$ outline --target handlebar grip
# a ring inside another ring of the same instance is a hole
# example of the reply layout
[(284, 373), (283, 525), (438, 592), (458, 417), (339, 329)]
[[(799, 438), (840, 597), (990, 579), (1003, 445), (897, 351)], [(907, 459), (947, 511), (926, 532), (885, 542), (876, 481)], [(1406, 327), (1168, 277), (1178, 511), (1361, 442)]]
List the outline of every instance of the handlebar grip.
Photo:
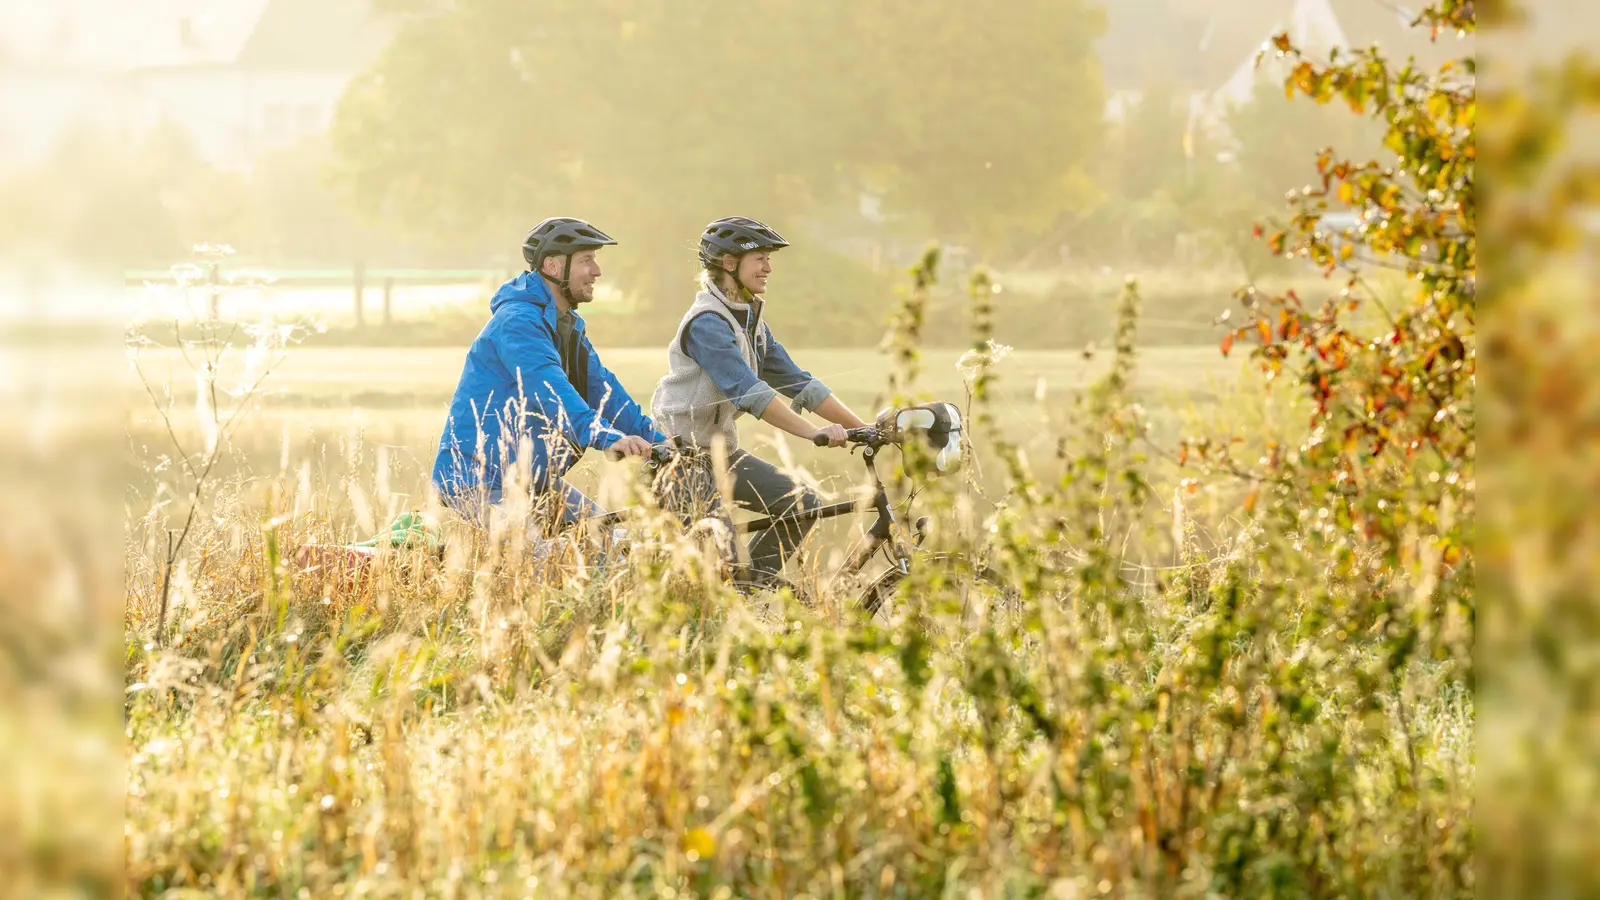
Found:
[[(651, 446), (649, 453), (645, 455), (646, 460), (660, 464), (670, 463), (677, 453), (674, 447), (668, 444), (656, 444)], [(614, 449), (605, 451), (608, 459), (613, 462), (620, 462), (627, 458), (625, 454)]]
[[(870, 444), (879, 440), (880, 435), (876, 428), (869, 426), (859, 428), (846, 429), (847, 442), (857, 444)], [(812, 439), (815, 446), (824, 447), (830, 445), (826, 435), (818, 434)]]

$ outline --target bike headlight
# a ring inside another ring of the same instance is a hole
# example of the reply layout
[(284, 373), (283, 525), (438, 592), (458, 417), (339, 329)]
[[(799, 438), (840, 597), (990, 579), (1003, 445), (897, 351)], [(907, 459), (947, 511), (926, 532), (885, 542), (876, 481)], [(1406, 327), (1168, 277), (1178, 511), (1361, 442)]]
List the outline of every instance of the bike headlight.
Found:
[(894, 415), (894, 425), (903, 440), (908, 438), (924, 441), (934, 452), (934, 465), (937, 472), (945, 474), (959, 470), (962, 454), (961, 446), (962, 420), (959, 408), (949, 402), (936, 402), (903, 409)]

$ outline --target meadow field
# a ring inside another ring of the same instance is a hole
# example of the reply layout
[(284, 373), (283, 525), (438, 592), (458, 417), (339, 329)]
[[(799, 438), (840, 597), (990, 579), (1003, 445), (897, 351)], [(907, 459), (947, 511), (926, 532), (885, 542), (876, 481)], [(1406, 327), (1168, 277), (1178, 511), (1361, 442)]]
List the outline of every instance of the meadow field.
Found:
[[(1333, 894), (1455, 896), (1470, 891), (1471, 698), (1457, 680), (1463, 624), (1447, 616), (1425, 655), (1395, 657), (1352, 635), (1371, 627), (1368, 591), (1412, 603), (1410, 590), (1327, 560), (1308, 535), (1247, 513), (1246, 483), (1178, 466), (1179, 439), (1195, 433), (1234, 434), (1251, 449), (1304, 430), (1304, 409), (1212, 346), (1116, 352), (1014, 351), (995, 362), (975, 402), (955, 351), (922, 351), (911, 392), (967, 407), (974, 462), (962, 476), (928, 482), (918, 504), (944, 522), (937, 544), (982, 557), (1015, 585), (1017, 604), (975, 621), (950, 605), (952, 571), (915, 573), (892, 623), (866, 624), (842, 596), (745, 598), (721, 584), (703, 547), (661, 518), (640, 525), (658, 537), (619, 568), (593, 570), (576, 554), (535, 568), (511, 546), (456, 537), (442, 559), (398, 551), (360, 585), (289, 562), (300, 543), (364, 538), (400, 510), (425, 507), (426, 474), (464, 349), (291, 347), (252, 397), (220, 395), (223, 408), (245, 403), (201, 495), (203, 512), (174, 568), (163, 565), (167, 542), (187, 510), (192, 482), (170, 445), (205, 446), (191, 363), (170, 350), (144, 349), (137, 362), (170, 412), (171, 432), (147, 397), (131, 413), (126, 626), (127, 890), (173, 896), (1177, 896)], [(876, 411), (905, 360), (877, 351), (794, 350), (859, 411)], [(749, 446), (803, 470), (835, 497), (860, 478), (845, 455), (771, 440), (747, 426)], [(605, 359), (635, 395), (647, 397), (663, 365), (657, 349), (600, 347)], [(630, 502), (628, 467), (589, 455), (573, 480), (617, 506)], [(859, 521), (820, 527), (798, 566), (827, 570)], [(247, 357), (236, 350), (218, 366), (222, 384)], [(1444, 572), (1434, 591), (1462, 589)]]
[[(281, 461), (286, 440), (295, 463), (360, 438), (374, 453), (381, 447), (387, 453), (392, 489), (409, 493), (424, 490), (466, 347), (312, 347), (290, 349), (269, 375), (231, 439), (241, 453), (231, 461), (234, 473), (271, 474)], [(1036, 451), (1050, 446), (1050, 419), (1066, 414), (1071, 400), (1110, 364), (1111, 352), (1021, 351), (1010, 353), (996, 371), (995, 411), (1011, 439)], [(1172, 442), (1183, 414), (1206, 410), (1236, 387), (1242, 364), (1225, 359), (1214, 346), (1147, 348), (1134, 390), (1152, 414), (1158, 434)], [(793, 354), (866, 418), (887, 404), (890, 361), (881, 350), (792, 349)], [(194, 382), (190, 366), (176, 350), (142, 352), (139, 363), (154, 384), (169, 386), (178, 428), (193, 427)], [(666, 365), (663, 348), (611, 348), (600, 342), (596, 349), (630, 392), (645, 405)], [(924, 351), (919, 391), (927, 397), (965, 404), (967, 386), (956, 364), (964, 350)], [(152, 453), (165, 453), (164, 428), (147, 397), (131, 410), (133, 435)], [(741, 438), (760, 448), (781, 438), (774, 429), (743, 420)], [(810, 464), (832, 469), (835, 456), (781, 437)], [(603, 462), (598, 454), (590, 454), (577, 477), (592, 484)], [(243, 351), (236, 351), (219, 366), (225, 381), (244, 367)]]

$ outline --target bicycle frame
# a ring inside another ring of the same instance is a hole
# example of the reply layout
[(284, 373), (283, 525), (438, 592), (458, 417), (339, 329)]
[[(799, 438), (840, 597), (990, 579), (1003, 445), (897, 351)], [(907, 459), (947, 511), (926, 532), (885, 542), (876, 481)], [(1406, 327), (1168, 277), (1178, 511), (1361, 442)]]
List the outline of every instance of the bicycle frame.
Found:
[[(868, 505), (846, 501), (777, 516), (769, 516), (734, 525), (736, 531), (745, 533), (763, 531), (789, 523), (812, 522), (871, 510), (876, 513), (876, 518), (867, 530), (865, 543), (858, 542), (853, 553), (840, 570), (841, 574), (854, 574), (862, 570), (876, 553), (888, 546), (891, 556), (891, 562), (898, 566), (903, 574), (909, 571), (910, 554), (902, 543), (894, 539), (894, 527), (897, 520), (885, 486), (876, 468), (878, 446), (866, 445), (863, 450), (864, 462), (873, 480), (876, 492)], [(920, 545), (926, 518), (917, 520), (914, 540)]]
[[(768, 516), (733, 524), (734, 531), (741, 533), (761, 532), (792, 523), (812, 522), (865, 512), (871, 509), (877, 516), (868, 528), (864, 542), (858, 541), (839, 574), (853, 575), (861, 571), (876, 553), (887, 548), (890, 561), (904, 574), (909, 572), (911, 555), (905, 545), (894, 537), (894, 528), (898, 521), (889, 498), (886, 487), (876, 468), (877, 454), (887, 442), (862, 443), (864, 463), (872, 477), (875, 489), (872, 499), (867, 505), (849, 501), (834, 503), (777, 516)], [(631, 516), (631, 510), (620, 510), (591, 519), (594, 523), (605, 526), (619, 524)], [(926, 516), (916, 519), (913, 537), (916, 544), (921, 544), (927, 521)]]

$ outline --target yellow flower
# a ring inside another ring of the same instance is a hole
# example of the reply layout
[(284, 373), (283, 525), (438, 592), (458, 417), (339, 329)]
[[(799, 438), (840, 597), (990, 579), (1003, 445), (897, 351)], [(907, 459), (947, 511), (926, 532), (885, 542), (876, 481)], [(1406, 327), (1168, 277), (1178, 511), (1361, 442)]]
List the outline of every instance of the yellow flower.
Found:
[(716, 840), (709, 832), (701, 828), (694, 828), (686, 832), (683, 843), (685, 853), (693, 860), (708, 859), (714, 854), (716, 847)]

